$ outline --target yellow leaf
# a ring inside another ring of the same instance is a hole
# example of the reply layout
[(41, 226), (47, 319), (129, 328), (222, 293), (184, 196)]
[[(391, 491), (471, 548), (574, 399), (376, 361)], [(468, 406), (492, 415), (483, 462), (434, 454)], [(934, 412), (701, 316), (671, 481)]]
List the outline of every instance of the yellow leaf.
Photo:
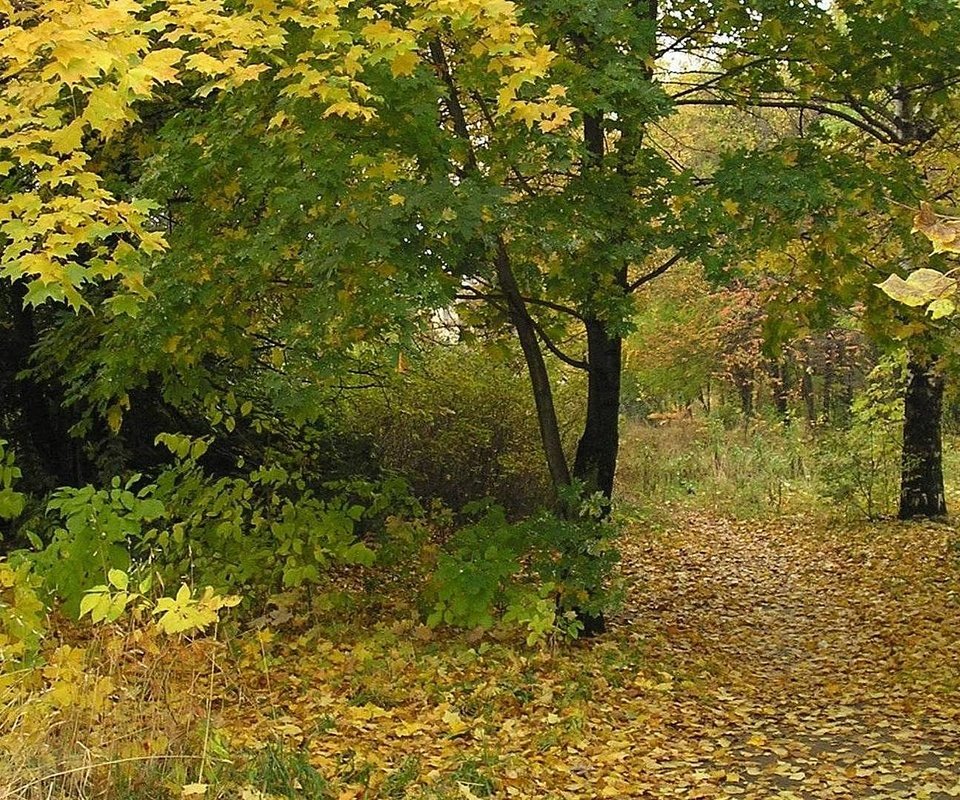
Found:
[(110, 429), (113, 433), (117, 433), (121, 427), (122, 421), (123, 411), (119, 404), (117, 404), (110, 407), (107, 412), (107, 422)]
[(469, 731), (470, 726), (462, 720), (459, 713), (453, 710), (448, 710), (444, 712), (442, 719), (444, 723), (448, 726), (450, 736), (457, 736)]
[(407, 722), (396, 726), (393, 730), (393, 734), (398, 737), (403, 738), (412, 736), (423, 730), (424, 726), (417, 722)]
[(227, 70), (223, 62), (203, 52), (191, 55), (186, 61), (186, 66), (191, 69), (205, 75), (219, 75), (224, 74)]
[(77, 119), (67, 126), (56, 131), (50, 136), (51, 148), (54, 152), (65, 155), (80, 149), (82, 143), (83, 131), (83, 125), (82, 120)]
[(418, 56), (413, 51), (407, 51), (396, 56), (391, 63), (391, 72), (394, 77), (402, 77), (413, 73), (419, 61)]
[(179, 82), (176, 66), (187, 52), (177, 48), (164, 48), (148, 53), (143, 60), (142, 65), (150, 75), (160, 82)]

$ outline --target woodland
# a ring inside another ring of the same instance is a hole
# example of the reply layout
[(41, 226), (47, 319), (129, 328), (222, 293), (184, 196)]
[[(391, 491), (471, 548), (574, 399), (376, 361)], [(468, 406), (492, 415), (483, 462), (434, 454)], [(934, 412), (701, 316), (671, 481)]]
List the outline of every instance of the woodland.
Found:
[(524, 798), (960, 798), (960, 534), (952, 513), (960, 499), (960, 285), (960, 2), (947, 0), (0, 0), (0, 800), (328, 800)]

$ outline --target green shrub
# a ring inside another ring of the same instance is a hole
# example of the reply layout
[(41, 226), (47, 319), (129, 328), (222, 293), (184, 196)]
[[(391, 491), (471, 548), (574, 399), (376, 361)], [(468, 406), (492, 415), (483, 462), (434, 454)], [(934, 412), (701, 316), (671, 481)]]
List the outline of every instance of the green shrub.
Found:
[[(549, 503), (551, 490), (541, 445), (529, 381), (522, 363), (472, 345), (435, 346), (406, 368), (390, 377), (383, 391), (351, 395), (342, 423), (345, 430), (364, 433), (383, 470), (406, 477), (418, 497), (438, 500), (454, 510), (481, 498), (492, 497), (513, 516), (532, 513)], [(567, 443), (572, 449), (578, 429), (574, 398), (580, 384), (572, 377), (560, 387), (556, 400)]]
[(558, 633), (575, 637), (581, 628), (578, 614), (596, 615), (608, 608), (616, 597), (610, 586), (611, 571), (619, 558), (613, 541), (617, 531), (615, 525), (587, 513), (569, 520), (546, 512), (518, 523), (508, 523), (504, 509), (497, 505), (477, 506), (467, 510), (481, 513), (478, 519), (455, 533), (440, 556), (426, 591), (432, 609), (428, 625), (447, 624), (467, 628), (491, 628), (498, 620), (524, 628), (531, 645)]
[(11, 450), (6, 449), (8, 444), (6, 440), (0, 438), (0, 520), (13, 520), (23, 512), (27, 496), (14, 490), (14, 485), (22, 476), (21, 471), (16, 464), (14, 454)]
[(108, 488), (63, 488), (53, 494), (47, 505), (46, 527), (31, 535), (36, 551), (18, 556), (29, 560), (49, 593), (60, 599), (69, 615), (78, 616), (82, 599), (91, 586), (108, 584), (111, 571), (129, 572), (137, 580), (156, 573), (162, 584), (176, 586), (183, 582), (243, 594), (248, 603), (261, 601), (278, 592), (323, 582), (333, 564), (372, 565), (376, 547), (395, 559), (419, 547), (423, 533), (417, 524), (422, 511), (403, 481), (393, 479), (378, 483), (350, 480), (311, 488), (302, 474), (277, 466), (262, 466), (235, 476), (211, 477), (199, 464), (207, 443), (178, 436), (163, 436), (163, 441), (177, 454), (177, 463), (161, 472), (151, 484), (136, 474), (125, 482), (115, 477)]
[[(128, 571), (131, 564), (131, 549), (157, 532), (150, 524), (161, 522), (166, 512), (164, 504), (156, 497), (157, 487), (153, 483), (137, 489), (142, 476), (134, 475), (124, 483), (116, 476), (108, 489), (97, 489), (92, 486), (63, 488), (56, 491), (48, 502), (47, 511), (55, 520), (48, 544), (32, 557), (34, 569), (43, 580), (45, 589), (62, 600), (64, 609), (74, 617), (79, 616), (81, 598), (92, 585), (104, 583), (110, 570)], [(33, 536), (35, 545), (40, 545), (40, 540)]]
[(847, 429), (825, 433), (819, 443), (817, 454), (817, 470), (821, 496), (831, 500), (845, 513), (874, 519), (895, 514), (899, 499), (900, 461), (902, 442), (903, 401), (900, 390), (899, 362), (885, 358), (870, 374), (866, 388), (854, 400), (851, 406), (851, 422)]

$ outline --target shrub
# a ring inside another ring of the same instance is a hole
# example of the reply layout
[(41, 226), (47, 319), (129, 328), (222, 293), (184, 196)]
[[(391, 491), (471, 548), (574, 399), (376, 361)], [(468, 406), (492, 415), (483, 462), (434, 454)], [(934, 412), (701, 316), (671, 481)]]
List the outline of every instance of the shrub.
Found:
[(826, 433), (819, 443), (817, 455), (820, 494), (836, 503), (844, 512), (875, 519), (895, 513), (899, 498), (901, 439), (903, 404), (898, 381), (899, 363), (892, 359), (884, 359), (870, 374), (866, 388), (854, 400), (851, 406), (851, 421), (848, 429)]
[(60, 489), (51, 496), (39, 533), (29, 534), (37, 551), (18, 555), (30, 561), (48, 593), (62, 601), (62, 608), (77, 618), (85, 592), (95, 585), (106, 586), (113, 571), (130, 572), (137, 581), (155, 573), (163, 585), (178, 586), (182, 582), (243, 594), (251, 604), (285, 590), (321, 583), (334, 565), (372, 565), (377, 547), (395, 559), (419, 546), (417, 519), (423, 513), (404, 482), (396, 478), (377, 483), (356, 480), (311, 486), (301, 473), (273, 465), (264, 465), (233, 476), (211, 477), (198, 463), (205, 449), (205, 441), (166, 435), (161, 439), (177, 453), (177, 461), (149, 483), (137, 474), (123, 482), (115, 477), (108, 488), (85, 487)]
[[(435, 346), (414, 363), (391, 377), (383, 392), (369, 392), (351, 397), (342, 424), (346, 430), (363, 432), (383, 469), (406, 477), (418, 497), (438, 500), (454, 510), (480, 498), (493, 497), (512, 516), (532, 513), (550, 502), (550, 483), (542, 452), (532, 396), (524, 367), (509, 358), (499, 357), (472, 345)], [(561, 388), (556, 401), (568, 444), (572, 446), (577, 432), (577, 418), (571, 398), (578, 385), (573, 378)]]
[(432, 608), (428, 625), (447, 624), (467, 628), (491, 628), (498, 619), (526, 630), (528, 643), (535, 644), (557, 633), (575, 637), (580, 629), (579, 614), (597, 615), (612, 604), (616, 593), (610, 586), (610, 576), (619, 557), (613, 542), (617, 526), (588, 512), (569, 520), (546, 512), (517, 523), (508, 522), (502, 506), (480, 504), (466, 510), (479, 513), (479, 519), (456, 532), (438, 559), (437, 567), (427, 587), (427, 596)]

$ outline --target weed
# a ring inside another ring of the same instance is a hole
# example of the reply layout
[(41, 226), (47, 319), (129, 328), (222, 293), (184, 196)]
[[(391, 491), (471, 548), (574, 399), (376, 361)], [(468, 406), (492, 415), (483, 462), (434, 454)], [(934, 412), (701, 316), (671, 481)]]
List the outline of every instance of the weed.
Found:
[(248, 770), (247, 780), (267, 795), (298, 800), (324, 800), (331, 796), (329, 786), (325, 778), (311, 766), (305, 753), (297, 751), (291, 751), (278, 744), (271, 744), (258, 753)]
[(415, 756), (408, 756), (401, 763), (397, 770), (390, 774), (385, 781), (381, 789), (381, 796), (385, 798), (406, 798), (409, 787), (416, 781), (420, 774), (421, 768), (420, 760)]

